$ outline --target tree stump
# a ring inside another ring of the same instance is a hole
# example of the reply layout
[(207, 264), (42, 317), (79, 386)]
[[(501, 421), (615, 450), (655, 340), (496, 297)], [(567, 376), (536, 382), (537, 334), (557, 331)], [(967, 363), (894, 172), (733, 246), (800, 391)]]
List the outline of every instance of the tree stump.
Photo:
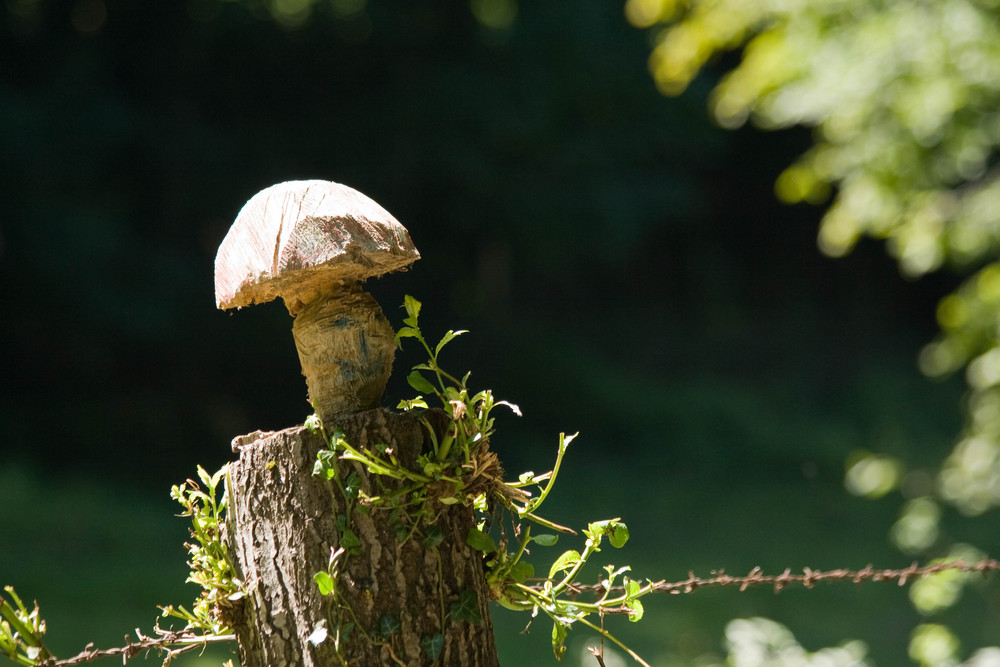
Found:
[[(230, 494), (227, 531), (237, 573), (246, 588), (242, 611), (234, 621), (243, 667), (352, 665), (498, 665), (481, 554), (466, 545), (466, 537), (475, 520), (472, 508), (463, 503), (444, 505), (429, 499), (432, 519), (411, 530), (390, 507), (376, 504), (361, 512), (355, 500), (352, 511), (337, 482), (312, 475), (319, 450), (330, 448), (322, 434), (298, 426), (274, 433), (258, 432), (236, 438), (232, 444), (240, 459), (230, 465)], [(388, 445), (401, 465), (417, 470), (417, 457), (430, 447), (426, 430), (414, 414), (376, 409), (341, 418), (337, 424), (326, 425), (327, 433), (338, 427), (358, 451)], [(385, 497), (409, 483), (371, 473), (357, 462), (337, 460), (337, 473), (342, 485), (353, 470), (365, 495)], [(331, 554), (347, 546), (337, 560), (336, 595), (322, 595), (313, 576), (330, 568)], [(470, 601), (481, 620), (477, 625), (455, 617), (452, 605), (461, 601), (467, 612)], [(341, 632), (350, 623), (355, 625), (345, 640), (341, 634), (339, 657), (334, 644), (339, 619)]]

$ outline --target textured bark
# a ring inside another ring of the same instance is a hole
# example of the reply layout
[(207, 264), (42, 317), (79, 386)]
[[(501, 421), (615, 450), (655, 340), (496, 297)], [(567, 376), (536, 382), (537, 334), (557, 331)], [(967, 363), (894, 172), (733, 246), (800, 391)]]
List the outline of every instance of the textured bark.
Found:
[[(242, 617), (235, 620), (243, 667), (339, 665), (331, 638), (316, 646), (306, 641), (324, 618), (332, 636), (337, 617), (333, 596), (322, 597), (312, 576), (328, 566), (330, 555), (340, 544), (336, 516), (345, 514), (345, 501), (334, 483), (311, 476), (317, 452), (328, 447), (322, 436), (297, 427), (274, 433), (256, 433), (234, 439), (234, 448), (241, 456), (230, 467), (229, 535), (240, 578), (245, 582), (246, 595)], [(390, 615), (401, 627), (383, 643), (372, 642), (355, 629), (341, 653), (351, 665), (498, 665), (491, 623), (481, 554), (465, 545), (465, 538), (475, 519), (471, 508), (459, 504), (446, 506), (435, 503), (436, 523), (445, 538), (436, 548), (424, 548), (420, 529), (408, 538), (397, 535), (391, 511), (377, 506), (366, 514), (353, 510), (349, 524), (361, 542), (359, 553), (347, 556), (342, 565), (337, 587), (364, 633), (378, 638), (380, 618)], [(417, 457), (426, 445), (425, 429), (414, 416), (377, 409), (342, 418), (338, 424), (350, 444), (359, 449), (386, 443), (402, 464), (415, 467)], [(463, 591), (473, 591), (482, 623), (475, 625), (442, 617)], [(338, 460), (342, 479), (353, 469), (362, 477), (362, 489), (375, 496), (401, 486), (385, 476), (371, 479), (363, 466)], [(443, 650), (436, 664), (431, 662), (420, 641), (440, 633), (444, 636)]]

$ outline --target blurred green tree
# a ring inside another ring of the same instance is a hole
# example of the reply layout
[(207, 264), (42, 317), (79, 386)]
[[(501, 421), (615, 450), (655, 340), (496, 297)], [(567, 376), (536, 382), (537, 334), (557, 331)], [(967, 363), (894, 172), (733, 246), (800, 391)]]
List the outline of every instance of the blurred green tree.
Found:
[[(1000, 504), (1000, 171), (996, 166), (1000, 136), (1000, 4), (995, 0), (942, 0), (934, 2), (898, 3), (870, 0), (626, 0), (625, 13), (632, 26), (653, 31), (650, 71), (663, 94), (680, 95), (703, 68), (728, 51), (742, 49), (742, 59), (728, 68), (709, 97), (714, 120), (727, 129), (750, 122), (767, 130), (799, 125), (813, 128), (813, 146), (777, 178), (774, 191), (783, 202), (829, 203), (820, 225), (818, 245), (827, 256), (844, 256), (863, 235), (885, 240), (904, 275), (915, 277), (943, 268), (970, 274), (962, 286), (940, 302), (937, 313), (942, 334), (919, 355), (921, 370), (936, 378), (965, 368), (969, 387), (968, 422), (954, 450), (931, 478), (884, 456), (866, 455), (848, 462), (848, 489), (874, 498), (902, 485), (919, 486), (890, 533), (898, 547), (907, 553), (956, 556), (972, 547), (949, 543), (938, 529), (941, 502), (952, 504), (964, 515), (977, 516)], [(941, 580), (914, 588), (911, 598), (919, 612), (930, 615), (954, 604), (963, 584)], [(911, 657), (926, 664), (928, 633), (917, 630), (911, 643)]]

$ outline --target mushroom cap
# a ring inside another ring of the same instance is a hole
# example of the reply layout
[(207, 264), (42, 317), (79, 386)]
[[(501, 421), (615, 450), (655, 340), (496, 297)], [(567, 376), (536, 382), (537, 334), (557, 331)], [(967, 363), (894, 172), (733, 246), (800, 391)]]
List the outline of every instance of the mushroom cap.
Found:
[(215, 264), (215, 287), (217, 308), (225, 309), (267, 302), (280, 296), (293, 314), (320, 295), (330, 292), (337, 287), (405, 268), (420, 257), (406, 229), (387, 211), (367, 196), (345, 185), (321, 180), (282, 182), (258, 192), (243, 207), (219, 248)]

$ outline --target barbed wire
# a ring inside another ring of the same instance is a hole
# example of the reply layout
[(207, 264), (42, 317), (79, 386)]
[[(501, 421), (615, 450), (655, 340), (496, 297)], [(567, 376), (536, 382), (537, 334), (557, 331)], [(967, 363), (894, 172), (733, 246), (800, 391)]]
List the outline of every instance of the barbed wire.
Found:
[[(789, 567), (777, 575), (764, 574), (760, 567), (753, 568), (748, 574), (740, 576), (728, 575), (723, 569), (712, 571), (710, 577), (699, 577), (689, 570), (688, 579), (672, 582), (661, 581), (648, 583), (652, 591), (675, 595), (692, 593), (701, 588), (737, 586), (742, 592), (753, 586), (771, 585), (776, 593), (793, 584), (812, 589), (817, 583), (849, 581), (858, 584), (869, 582), (896, 582), (900, 587), (910, 581), (951, 570), (985, 575), (1000, 569), (1000, 560), (985, 558), (975, 563), (968, 563), (961, 559), (924, 565), (913, 562), (909, 567), (898, 569), (876, 569), (870, 564), (859, 570), (841, 569), (823, 571), (804, 567), (801, 573), (793, 573)], [(165, 666), (180, 653), (206, 646), (212, 641), (233, 641), (236, 637), (229, 635), (195, 635), (189, 632), (177, 632), (164, 630), (156, 627), (157, 637), (146, 636), (136, 629), (137, 641), (125, 636), (125, 646), (107, 649), (94, 649), (92, 643), (76, 656), (62, 660), (50, 659), (39, 663), (39, 667), (67, 667), (105, 657), (122, 656), (124, 662), (144, 651), (156, 650), (166, 652)], [(613, 593), (624, 590), (621, 586), (607, 587), (599, 583), (591, 585), (570, 584), (566, 592), (572, 595)]]
[(157, 651), (166, 654), (163, 665), (167, 665), (177, 656), (188, 651), (206, 647), (211, 642), (230, 642), (236, 639), (235, 635), (200, 635), (187, 631), (178, 632), (162, 629), (157, 626), (155, 630), (159, 636), (155, 637), (149, 636), (136, 629), (137, 638), (134, 642), (129, 635), (124, 636), (125, 646), (105, 649), (95, 649), (93, 643), (87, 645), (78, 655), (65, 659), (52, 658), (38, 663), (38, 667), (67, 667), (106, 657), (121, 656), (124, 665), (130, 659), (142, 652)]
[[(922, 566), (914, 562), (908, 567), (900, 569), (876, 569), (870, 564), (860, 570), (840, 569), (824, 571), (806, 567), (799, 573), (793, 573), (790, 568), (777, 575), (764, 574), (760, 567), (753, 568), (747, 575), (733, 576), (720, 569), (712, 571), (710, 577), (700, 577), (689, 571), (688, 579), (672, 582), (663, 580), (649, 583), (653, 591), (676, 595), (692, 593), (699, 589), (709, 587), (738, 587), (741, 592), (753, 586), (766, 585), (773, 586), (775, 594), (793, 583), (810, 589), (820, 582), (835, 582), (848, 581), (858, 584), (869, 582), (895, 582), (901, 587), (909, 581), (951, 570), (958, 570), (964, 572), (986, 574), (1000, 569), (1000, 560), (985, 558), (976, 563), (968, 563), (961, 559), (946, 562), (934, 563)], [(600, 583), (590, 585), (572, 584), (567, 591), (573, 594), (603, 594), (608, 591), (613, 594), (625, 590), (620, 586), (614, 586), (609, 589)]]

